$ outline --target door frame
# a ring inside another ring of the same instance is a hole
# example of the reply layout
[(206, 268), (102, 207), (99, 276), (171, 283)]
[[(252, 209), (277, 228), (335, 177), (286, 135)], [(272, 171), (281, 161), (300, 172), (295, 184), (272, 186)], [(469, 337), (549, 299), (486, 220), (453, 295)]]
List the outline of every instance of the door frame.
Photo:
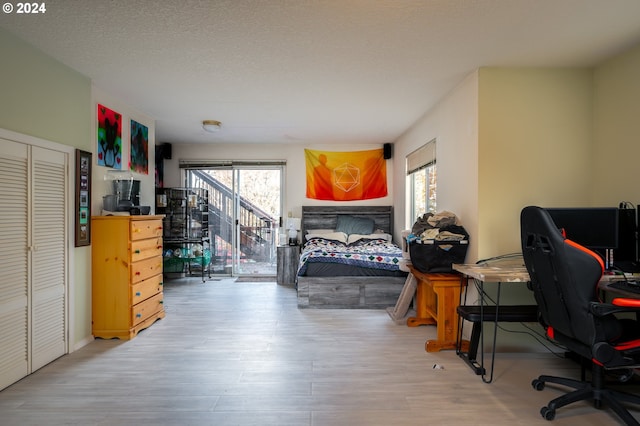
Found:
[[(237, 161), (231, 160), (204, 160), (195, 162), (191, 161), (180, 160), (179, 166), (181, 170), (182, 178), (185, 188), (191, 184), (189, 177), (189, 170), (203, 170), (210, 169), (229, 170), (232, 174), (232, 192), (236, 194), (236, 177), (238, 171), (254, 169), (259, 170), (267, 169), (280, 171), (280, 216), (278, 220), (277, 232), (274, 238), (273, 250), (274, 262), (277, 254), (277, 247), (279, 239), (279, 232), (282, 232), (286, 191), (285, 185), (286, 161), (282, 160), (241, 160)], [(236, 201), (233, 204), (233, 222), (231, 251), (232, 250), (231, 270), (229, 274), (215, 274), (218, 276), (245, 276), (249, 275), (262, 276), (270, 276), (273, 274), (254, 274), (238, 273), (237, 266), (239, 262), (236, 254), (240, 236), (238, 222), (239, 214)], [(209, 235), (213, 241), (214, 235)]]

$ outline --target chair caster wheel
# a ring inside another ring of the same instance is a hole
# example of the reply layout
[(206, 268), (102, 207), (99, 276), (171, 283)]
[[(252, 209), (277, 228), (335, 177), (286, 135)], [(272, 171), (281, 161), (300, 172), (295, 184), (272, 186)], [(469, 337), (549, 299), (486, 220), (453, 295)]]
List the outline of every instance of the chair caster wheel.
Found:
[(538, 379), (534, 379), (532, 382), (532, 386), (535, 390), (540, 391), (541, 391), (544, 389), (545, 385), (546, 384), (542, 381)]
[(555, 410), (553, 409), (546, 407), (546, 406), (541, 408), (540, 412), (543, 418), (549, 421), (553, 420), (555, 417)]

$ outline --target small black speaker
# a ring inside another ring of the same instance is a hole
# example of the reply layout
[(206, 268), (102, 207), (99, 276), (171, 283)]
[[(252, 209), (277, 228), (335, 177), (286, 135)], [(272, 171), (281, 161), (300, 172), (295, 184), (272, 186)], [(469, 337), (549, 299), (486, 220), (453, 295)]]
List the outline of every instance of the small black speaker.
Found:
[(392, 144), (390, 143), (385, 143), (383, 146), (383, 158), (386, 159), (390, 159), (392, 156)]
[(162, 146), (162, 154), (163, 159), (171, 159), (172, 157), (172, 145), (169, 143), (163, 143)]

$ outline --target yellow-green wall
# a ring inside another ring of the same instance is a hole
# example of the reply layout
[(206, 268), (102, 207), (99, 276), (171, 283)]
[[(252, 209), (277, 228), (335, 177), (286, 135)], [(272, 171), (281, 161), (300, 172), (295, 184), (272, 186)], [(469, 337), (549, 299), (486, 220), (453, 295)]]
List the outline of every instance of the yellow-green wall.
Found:
[[(2, 62), (0, 69), (0, 127), (9, 130), (92, 152), (91, 122), (91, 83), (89, 79), (20, 40), (0, 28), (0, 55)], [(73, 304), (72, 311), (74, 315), (71, 319), (73, 334), (70, 338), (71, 350), (84, 344), (91, 335), (90, 270), (90, 247), (74, 248), (72, 254), (74, 293), (69, 297)]]
[(593, 203), (597, 205), (617, 205), (622, 201), (628, 201), (634, 204), (640, 204), (640, 45), (639, 45), (603, 63), (594, 70), (594, 159), (592, 167), (593, 175), (591, 186)]
[(519, 226), (519, 213), (525, 205), (557, 206), (586, 205), (590, 203), (593, 147), (592, 134), (592, 69), (480, 68), (479, 75), (478, 185), (478, 256), (482, 258), (520, 251)]
[(90, 130), (91, 122), (91, 83), (88, 78), (39, 51), (0, 28), (0, 55), (2, 62), (0, 69), (0, 127), (17, 132), (86, 150), (91, 150)]

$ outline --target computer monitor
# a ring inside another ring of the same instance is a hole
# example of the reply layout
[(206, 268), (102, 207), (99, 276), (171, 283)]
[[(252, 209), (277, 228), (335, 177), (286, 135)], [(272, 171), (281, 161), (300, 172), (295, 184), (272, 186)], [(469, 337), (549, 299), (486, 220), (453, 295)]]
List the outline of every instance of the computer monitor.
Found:
[(635, 262), (638, 260), (637, 247), (637, 234), (636, 209), (633, 207), (619, 207), (619, 223), (618, 227), (619, 231), (618, 247), (614, 252), (614, 258), (616, 262)]
[(618, 248), (619, 238), (619, 219), (618, 208), (612, 207), (598, 207), (594, 208), (585, 207), (581, 208), (546, 208), (558, 228), (564, 229), (566, 237), (575, 242), (601, 254), (605, 259), (609, 259), (605, 250), (612, 250)]

